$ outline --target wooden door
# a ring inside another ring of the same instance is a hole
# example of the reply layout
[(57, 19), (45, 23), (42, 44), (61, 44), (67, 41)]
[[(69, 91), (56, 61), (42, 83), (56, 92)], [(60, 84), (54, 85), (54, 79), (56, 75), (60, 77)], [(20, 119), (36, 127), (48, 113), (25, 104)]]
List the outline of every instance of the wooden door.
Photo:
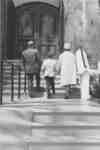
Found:
[(54, 53), (54, 57), (56, 55), (56, 51), (57, 51), (59, 47), (58, 43), (59, 37), (58, 39), (59, 31), (59, 9), (55, 7), (48, 4), (40, 3), (41, 2), (37, 3), (28, 4), (22, 7), (16, 9), (17, 14), (16, 19), (16, 57), (20, 57), (22, 52), (26, 47), (26, 45), (27, 41), (31, 40), (35, 41), (37, 48), (38, 48), (42, 58), (48, 57), (47, 56), (49, 51), (51, 51)]

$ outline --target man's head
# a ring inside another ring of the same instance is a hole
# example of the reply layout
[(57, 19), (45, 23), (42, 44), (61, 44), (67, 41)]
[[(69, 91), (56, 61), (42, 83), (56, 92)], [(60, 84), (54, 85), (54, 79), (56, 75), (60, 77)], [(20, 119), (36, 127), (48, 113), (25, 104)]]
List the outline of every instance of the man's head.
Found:
[(71, 50), (71, 43), (64, 43), (64, 50), (69, 51)]
[(78, 48), (82, 48), (84, 44), (83, 45), (84, 41), (80, 39), (78, 44)]
[(32, 41), (28, 41), (27, 43), (28, 47), (33, 47), (34, 46), (34, 42)]
[(48, 54), (48, 58), (53, 58), (54, 57), (54, 53), (51, 51), (49, 51)]

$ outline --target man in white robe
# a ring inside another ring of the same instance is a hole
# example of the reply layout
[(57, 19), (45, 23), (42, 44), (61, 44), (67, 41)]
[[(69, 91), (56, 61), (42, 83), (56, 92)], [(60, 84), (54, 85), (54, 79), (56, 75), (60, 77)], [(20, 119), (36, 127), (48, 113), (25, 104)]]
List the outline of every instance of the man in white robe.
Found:
[(72, 84), (76, 84), (76, 77), (75, 62), (75, 58), (74, 54), (70, 51), (71, 49), (71, 44), (69, 43), (65, 43), (64, 46), (64, 52), (59, 56), (59, 60), (60, 72), (61, 86), (65, 87), (65, 99), (69, 98), (69, 93), (71, 83)]
[(81, 98), (82, 102), (87, 103), (87, 99), (91, 98), (90, 97), (89, 90), (89, 80), (90, 76), (89, 69), (89, 65), (86, 51), (84, 49), (81, 45), (77, 50), (75, 55), (76, 57), (77, 71), (78, 75), (79, 73), (80, 79), (80, 86)]

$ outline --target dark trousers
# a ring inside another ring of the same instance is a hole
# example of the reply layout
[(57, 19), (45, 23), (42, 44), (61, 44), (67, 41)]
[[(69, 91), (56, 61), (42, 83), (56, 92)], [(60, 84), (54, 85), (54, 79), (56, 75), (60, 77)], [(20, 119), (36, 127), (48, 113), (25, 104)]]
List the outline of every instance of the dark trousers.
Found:
[(27, 74), (28, 78), (28, 87), (29, 95), (32, 95), (32, 91), (33, 85), (34, 84), (33, 81), (34, 75), (36, 79), (36, 87), (39, 88), (40, 88), (40, 74), (38, 73), (29, 73)]
[(70, 90), (70, 85), (66, 85), (65, 88), (65, 97), (68, 96), (69, 98)]
[(46, 83), (46, 90), (47, 94), (50, 94), (50, 90), (52, 90), (52, 93), (55, 94), (55, 81), (54, 77), (47, 77), (49, 76), (45, 77)]

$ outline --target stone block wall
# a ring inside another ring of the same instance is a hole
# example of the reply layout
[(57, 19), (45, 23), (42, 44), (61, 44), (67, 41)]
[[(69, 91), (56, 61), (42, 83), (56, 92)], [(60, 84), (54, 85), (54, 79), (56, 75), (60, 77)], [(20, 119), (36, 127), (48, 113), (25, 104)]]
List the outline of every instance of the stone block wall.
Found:
[(83, 29), (82, 16), (82, 4), (81, 0), (76, 0), (78, 1), (72, 0), (63, 0), (64, 2), (64, 28), (65, 32), (63, 33), (65, 33), (64, 37), (64, 41), (66, 42), (70, 41), (74, 43), (75, 45), (80, 40), (83, 33)]
[(72, 0), (63, 0), (64, 2), (64, 8), (65, 32), (64, 38), (65, 42), (71, 41), (73, 44), (73, 48), (74, 52), (80, 42), (80, 40), (86, 49), (91, 62), (95, 64), (96, 62), (100, 60), (100, 11), (99, 0), (76, 0), (78, 1)]
[(96, 60), (99, 61), (100, 59), (100, 14), (99, 1), (97, 0), (86, 0), (86, 21), (87, 19), (86, 26), (86, 47), (87, 47), (89, 52), (91, 55), (93, 60), (96, 61)]

